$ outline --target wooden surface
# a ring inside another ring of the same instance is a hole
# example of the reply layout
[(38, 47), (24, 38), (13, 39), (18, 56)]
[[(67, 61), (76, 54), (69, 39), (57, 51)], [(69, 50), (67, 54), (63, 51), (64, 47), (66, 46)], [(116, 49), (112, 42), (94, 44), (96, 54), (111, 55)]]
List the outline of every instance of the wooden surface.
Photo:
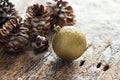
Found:
[[(120, 80), (120, 1), (118, 0), (69, 0), (69, 3), (73, 6), (74, 12), (76, 16), (76, 22), (75, 27), (76, 27), (82, 31), (86, 36), (87, 40), (87, 46), (88, 46), (84, 54), (78, 59), (72, 62), (68, 62), (64, 61), (61, 60), (56, 57), (53, 51), (37, 55), (34, 55), (29, 52), (25, 52), (20, 54), (14, 54), (0, 53), (0, 80)], [(25, 15), (25, 11), (27, 6), (37, 2), (44, 1), (42, 0), (30, 0), (32, 1), (26, 0), (10, 0), (13, 1), (16, 5), (16, 7), (19, 13), (24, 16)]]
[[(0, 80), (120, 80), (120, 59), (119, 61), (120, 53), (117, 51), (115, 52), (111, 55), (103, 56), (106, 54), (111, 54), (111, 53), (111, 51), (115, 50), (112, 48), (110, 43), (105, 43), (103, 47), (103, 44), (96, 44), (92, 43), (92, 45), (88, 45), (88, 49), (86, 51), (83, 56), (76, 60), (72, 62), (63, 61), (59, 59), (54, 55), (53, 51), (37, 55), (31, 55), (30, 53), (26, 52), (22, 54), (17, 55), (2, 53), (0, 55)], [(110, 56), (109, 60), (108, 58), (107, 60), (107, 56)], [(106, 51), (109, 52), (110, 52), (110, 53), (106, 53)], [(100, 64), (101, 62), (101, 66)]]

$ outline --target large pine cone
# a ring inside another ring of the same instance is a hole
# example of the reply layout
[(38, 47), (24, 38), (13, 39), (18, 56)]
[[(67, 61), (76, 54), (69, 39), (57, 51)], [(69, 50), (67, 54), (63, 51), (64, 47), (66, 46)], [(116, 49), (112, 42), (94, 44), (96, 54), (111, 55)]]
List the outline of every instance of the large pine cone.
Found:
[(27, 36), (28, 32), (28, 28), (24, 27), (23, 23), (22, 25), (21, 22), (21, 18), (17, 18), (16, 17), (12, 18), (6, 22), (6, 23), (2, 25), (2, 28), (0, 28), (0, 39), (1, 37), (0, 44), (0, 48), (4, 48), (2, 49), (5, 50), (7, 52), (13, 52), (11, 53), (15, 52), (19, 52), (23, 51), (26, 47), (28, 42), (28, 34)]
[[(37, 4), (33, 4), (35, 5), (28, 7), (27, 12), (26, 18), (27, 17), (24, 21), (26, 27), (27, 25), (29, 29), (30, 42), (32, 45), (31, 44), (33, 50), (37, 53), (40, 53), (46, 51), (48, 48), (48, 39), (47, 37), (49, 33), (50, 29), (50, 16), (48, 11), (47, 8), (42, 5)], [(40, 36), (41, 36), (45, 38), (45, 40), (44, 40), (40, 38), (37, 37)], [(39, 41), (39, 46), (38, 44)]]
[(23, 23), (22, 25), (21, 22), (21, 18), (19, 17), (18, 16), (15, 9), (13, 4), (10, 2), (8, 1), (10, 0), (0, 0), (0, 49), (1, 47), (4, 51), (9, 52), (13, 52), (11, 53), (16, 52), (24, 51), (22, 50), (25, 49), (26, 44), (27, 46), (28, 40), (28, 35), (27, 31), (28, 33), (28, 28), (24, 27)]
[(74, 18), (73, 10), (71, 6), (68, 6), (68, 2), (60, 0), (54, 0), (55, 2), (55, 4), (50, 2), (47, 3), (47, 7), (49, 8), (49, 12), (51, 13), (51, 28), (55, 27), (53, 26), (55, 25), (60, 26), (60, 27), (73, 25), (75, 21)]
[(50, 16), (47, 9), (42, 5), (37, 4), (33, 4), (35, 5), (28, 7), (27, 12), (27, 17), (25, 21), (26, 27), (27, 25), (30, 30), (30, 36), (36, 36), (42, 34), (47, 35), (49, 33), (50, 27)]

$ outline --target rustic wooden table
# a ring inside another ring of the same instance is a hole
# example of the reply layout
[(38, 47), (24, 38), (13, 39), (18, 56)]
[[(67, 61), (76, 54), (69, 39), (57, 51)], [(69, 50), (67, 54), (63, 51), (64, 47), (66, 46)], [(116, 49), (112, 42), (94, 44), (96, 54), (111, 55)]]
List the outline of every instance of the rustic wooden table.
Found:
[[(111, 55), (110, 56), (112, 49), (113, 49), (109, 43), (107, 43), (101, 46), (97, 44), (92, 43), (92, 45), (89, 45), (88, 48), (82, 57), (72, 62), (63, 61), (58, 58), (51, 52), (44, 53), (36, 56), (34, 54), (34, 56), (29, 53), (23, 53), (19, 55), (12, 55), (4, 53), (0, 54), (0, 80), (120, 80), (120, 73), (119, 75), (120, 70), (119, 68), (120, 66), (116, 66), (120, 63), (118, 59), (119, 59), (120, 55), (119, 55), (120, 53), (117, 51)], [(110, 57), (111, 58), (107, 59), (109, 55)], [(115, 56), (112, 56), (113, 55)]]
[[(0, 80), (120, 80), (120, 27), (120, 1), (118, 0), (72, 0), (74, 1), (69, 1), (72, 5), (75, 13), (76, 15), (76, 21), (75, 27), (76, 27), (82, 31), (86, 36), (87, 40), (87, 48), (84, 54), (78, 59), (72, 62), (69, 62), (63, 61), (57, 58), (52, 50), (48, 52), (42, 54), (36, 55), (32, 55), (31, 53), (27, 52), (22, 53), (18, 55), (15, 54), (13, 55), (5, 53), (0, 53)], [(34, 1), (29, 2), (29, 0), (26, 0), (27, 3), (17, 0), (16, 1), (12, 0), (15, 4), (19, 4), (20, 7), (16, 6), (17, 10), (21, 10), (19, 11), (20, 15), (25, 13), (24, 11), (28, 5), (32, 4)], [(38, 1), (36, 0), (35, 4)]]

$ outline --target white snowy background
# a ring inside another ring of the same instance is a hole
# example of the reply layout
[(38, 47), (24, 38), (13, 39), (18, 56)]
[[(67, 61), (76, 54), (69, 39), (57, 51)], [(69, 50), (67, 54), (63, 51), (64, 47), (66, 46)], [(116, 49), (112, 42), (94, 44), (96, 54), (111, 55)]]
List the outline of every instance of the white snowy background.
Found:
[[(120, 0), (65, 0), (69, 2), (69, 3), (73, 8), (76, 18), (76, 23), (74, 26), (78, 28), (86, 35), (88, 46), (91, 45), (94, 47), (90, 48), (89, 48), (81, 58), (82, 59), (90, 58), (87, 60), (92, 60), (91, 61), (91, 63), (102, 61), (105, 63), (110, 63), (111, 66), (111, 63), (114, 63), (116, 67), (113, 67), (118, 71), (114, 72), (114, 76), (111, 76), (111, 78), (110, 78), (104, 79), (103, 80), (109, 80), (113, 80), (112, 77), (114, 77), (115, 78), (116, 75), (120, 74), (119, 72), (120, 70)], [(51, 0), (9, 0), (12, 1), (14, 3), (17, 10), (20, 16), (25, 17), (25, 15), (27, 7), (35, 3), (44, 4), (48, 1), (53, 1)], [(88, 72), (94, 71), (91, 66), (91, 68), (88, 69)], [(117, 79), (114, 80), (118, 80), (119, 80), (120, 77), (116, 77)], [(86, 80), (89, 80), (89, 78), (86, 78)], [(102, 80), (100, 79), (97, 78), (97, 80)], [(92, 76), (93, 80), (95, 78)], [(77, 79), (80, 80), (82, 79)], [(94, 59), (92, 58), (96, 58)], [(92, 75), (94, 74), (90, 74)], [(96, 61), (97, 60), (99, 61)], [(102, 72), (101, 73), (102, 75)], [(95, 79), (96, 80), (96, 78)]]

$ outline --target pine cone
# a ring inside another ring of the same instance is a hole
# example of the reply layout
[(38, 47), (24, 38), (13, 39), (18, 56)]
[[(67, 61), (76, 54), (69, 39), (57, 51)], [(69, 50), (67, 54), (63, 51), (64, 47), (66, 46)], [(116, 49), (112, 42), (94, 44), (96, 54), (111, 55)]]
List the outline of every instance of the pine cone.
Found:
[(23, 50), (27, 44), (28, 42), (28, 35), (27, 31), (28, 33), (28, 28), (24, 27), (23, 23), (22, 25), (21, 23), (21, 19), (17, 14), (16, 10), (14, 9), (14, 5), (10, 2), (8, 1), (10, 0), (0, 0), (0, 49), (1, 47), (4, 51), (9, 52), (19, 52)]
[(55, 2), (55, 4), (54, 4), (50, 2), (47, 3), (47, 7), (49, 8), (49, 12), (51, 13), (51, 27), (53, 30), (54, 25), (61, 26), (61, 27), (65, 26), (69, 26), (74, 24), (75, 21), (74, 18), (73, 10), (71, 6), (68, 6), (68, 2), (60, 0), (54, 0)]
[(11, 17), (16, 15), (16, 10), (15, 12), (14, 5), (10, 2), (8, 1), (10, 0), (0, 0), (0, 25), (2, 25), (11, 18)]
[(50, 16), (47, 9), (42, 5), (37, 4), (33, 4), (35, 5), (28, 7), (27, 12), (27, 17), (25, 21), (26, 27), (27, 25), (30, 30), (30, 36), (33, 36), (31, 37), (35, 36), (36, 37), (38, 35), (42, 34), (47, 35), (49, 33), (50, 27), (50, 21), (49, 23), (50, 19)]
[[(48, 11), (47, 8), (42, 5), (37, 4), (33, 4), (35, 5), (28, 7), (27, 11), (27, 15), (26, 15), (27, 17), (24, 21), (25, 26), (28, 26), (29, 30), (29, 34), (30, 38), (29, 36), (30, 40), (29, 38), (32, 47), (36, 53), (40, 53), (46, 51), (48, 48), (48, 41), (47, 37), (50, 30), (50, 16)], [(45, 38), (45, 40), (42, 40), (40, 37), (38, 40), (38, 37), (39, 35)]]
[(0, 43), (0, 47), (7, 52), (13, 52), (11, 53), (15, 52), (19, 52), (23, 51), (26, 47), (25, 46), (27, 45), (28, 41), (28, 37), (27, 33), (28, 35), (27, 31), (28, 33), (28, 28), (24, 27), (23, 23), (22, 25), (21, 22), (21, 18), (13, 18), (11, 19), (4, 24), (3, 25), (1, 29), (0, 30), (0, 39), (1, 37)]

